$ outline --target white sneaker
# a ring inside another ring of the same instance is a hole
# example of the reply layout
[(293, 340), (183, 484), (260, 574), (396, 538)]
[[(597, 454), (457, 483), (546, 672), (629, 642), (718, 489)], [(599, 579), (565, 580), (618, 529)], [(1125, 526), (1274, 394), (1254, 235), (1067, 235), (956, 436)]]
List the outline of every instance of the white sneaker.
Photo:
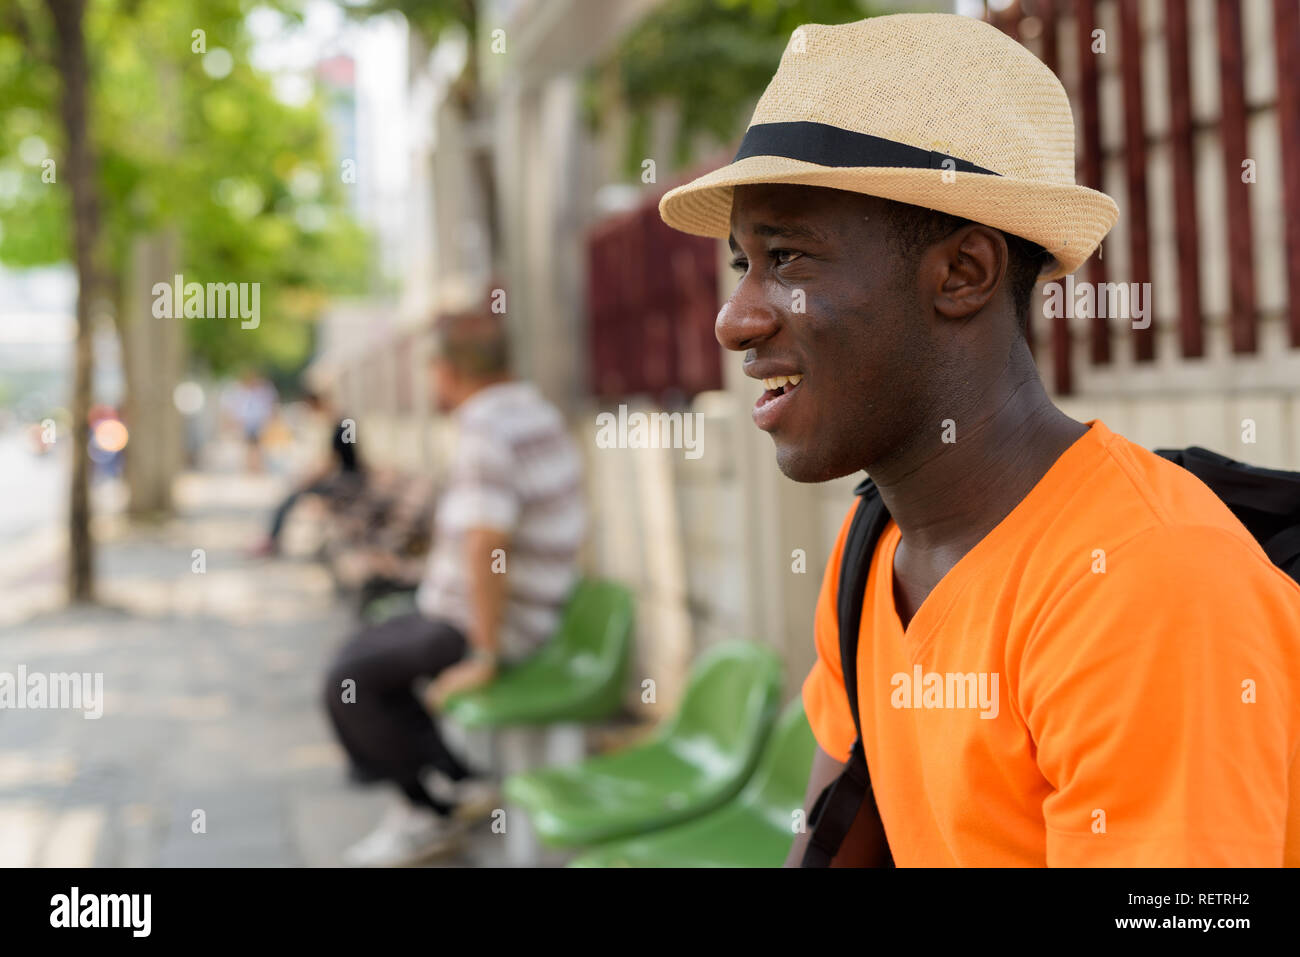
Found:
[(430, 809), (418, 808), (403, 802), (403, 806), (395, 807), (387, 813), (377, 828), (364, 838), (344, 851), (342, 857), (346, 864), (362, 867), (391, 867), (411, 865), (448, 852), (454, 849), (460, 838), (460, 829), (450, 820), (439, 815)]
[(491, 815), (494, 810), (501, 806), (500, 792), (496, 784), (488, 778), (474, 777), (453, 781), (436, 771), (430, 771), (425, 777), (423, 783), (432, 797), (453, 807), (452, 815), (456, 820), (465, 822), (481, 820)]

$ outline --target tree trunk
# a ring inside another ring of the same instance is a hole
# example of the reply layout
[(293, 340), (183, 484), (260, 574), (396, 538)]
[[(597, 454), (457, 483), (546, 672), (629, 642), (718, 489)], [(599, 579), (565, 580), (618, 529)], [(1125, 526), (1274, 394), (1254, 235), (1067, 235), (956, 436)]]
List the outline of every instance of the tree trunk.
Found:
[(88, 414), (92, 398), (93, 370), (92, 304), (97, 287), (94, 255), (98, 232), (96, 162), (89, 136), (87, 104), (90, 77), (83, 30), (85, 0), (46, 0), (56, 30), (58, 67), (62, 80), (61, 112), (67, 148), (64, 175), (72, 193), (75, 257), (79, 285), (76, 309), (77, 324), (72, 403), (72, 466), (69, 501), (68, 593), (74, 603), (94, 600), (94, 553), (90, 530), (89, 479), (90, 475)]
[(151, 288), (157, 281), (168, 281), (178, 270), (179, 235), (173, 228), (135, 238), (128, 262), (128, 270), (121, 297), (119, 330), (123, 353), (127, 423), (130, 430), (130, 451), (124, 467), (129, 491), (129, 515), (134, 519), (160, 520), (173, 510), (172, 484), (183, 463), (183, 422), (172, 397), (184, 367), (184, 331), (180, 320), (154, 318), (151, 309)]

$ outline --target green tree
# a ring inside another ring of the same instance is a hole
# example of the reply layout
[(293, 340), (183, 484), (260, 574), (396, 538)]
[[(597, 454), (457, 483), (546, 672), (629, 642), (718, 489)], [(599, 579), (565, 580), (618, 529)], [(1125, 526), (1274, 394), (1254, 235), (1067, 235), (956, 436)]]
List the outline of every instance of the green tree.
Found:
[[(318, 100), (301, 107), (279, 102), (268, 79), (247, 65), (251, 43), (244, 22), (255, 0), (91, 0), (9, 0), (0, 12), (0, 262), (20, 267), (76, 259), (79, 279), (78, 329), (72, 410), (74, 462), (70, 520), (70, 592), (78, 600), (93, 596), (86, 457), (91, 374), (90, 336), (93, 305), (102, 297), (122, 332), (141, 296), (132, 286), (132, 258), (144, 238), (170, 235), (176, 268), (191, 282), (260, 282), (262, 322), (253, 330), (220, 318), (178, 320), (196, 361), (218, 373), (248, 364), (294, 369), (310, 354), (313, 320), (330, 293), (362, 291), (370, 273), (371, 242), (343, 210), (346, 189)], [(127, 408), (143, 383), (127, 376)], [(272, 3), (293, 17), (293, 2)]]
[(88, 601), (94, 598), (93, 550), (89, 527), (89, 431), (88, 416), (92, 395), (93, 367), (91, 303), (100, 276), (95, 257), (99, 233), (99, 204), (96, 186), (97, 160), (89, 129), (89, 77), (84, 28), (84, 0), (46, 0), (55, 35), (55, 60), (61, 80), (60, 111), (66, 151), (65, 175), (70, 186), (72, 206), (72, 230), (79, 289), (76, 306), (76, 329), (72, 410), (74, 454), (70, 491), (68, 571), (69, 597), (74, 601)]
[(610, 56), (590, 69), (585, 84), (588, 123), (597, 127), (612, 109), (625, 108), (630, 120), (624, 148), (624, 165), (629, 176), (638, 172), (643, 157), (650, 155), (651, 111), (663, 104), (673, 104), (677, 118), (672, 161), (679, 168), (691, 162), (701, 141), (724, 146), (742, 133), (755, 103), (770, 80), (792, 33), (801, 24), (850, 22), (873, 14), (865, 0), (667, 0), (627, 33)]

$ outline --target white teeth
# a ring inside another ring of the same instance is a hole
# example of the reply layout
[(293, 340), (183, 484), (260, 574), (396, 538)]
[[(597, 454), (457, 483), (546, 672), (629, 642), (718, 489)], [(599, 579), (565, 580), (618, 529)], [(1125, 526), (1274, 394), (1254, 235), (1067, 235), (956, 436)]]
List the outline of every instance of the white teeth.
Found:
[(802, 378), (802, 373), (788, 376), (779, 376), (761, 379), (766, 390), (775, 390), (783, 388), (788, 384), (791, 386), (798, 385)]

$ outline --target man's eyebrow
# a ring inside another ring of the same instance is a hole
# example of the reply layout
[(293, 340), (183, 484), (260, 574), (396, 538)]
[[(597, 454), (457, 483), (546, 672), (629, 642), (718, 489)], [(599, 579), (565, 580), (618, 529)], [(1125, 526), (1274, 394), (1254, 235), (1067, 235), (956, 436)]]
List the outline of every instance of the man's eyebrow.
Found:
[[(810, 226), (790, 223), (777, 225), (773, 224), (760, 223), (752, 227), (749, 231), (760, 237), (771, 238), (801, 239), (820, 243), (825, 241), (823, 234)], [(733, 233), (728, 240), (730, 246), (733, 251), (739, 251)]]

